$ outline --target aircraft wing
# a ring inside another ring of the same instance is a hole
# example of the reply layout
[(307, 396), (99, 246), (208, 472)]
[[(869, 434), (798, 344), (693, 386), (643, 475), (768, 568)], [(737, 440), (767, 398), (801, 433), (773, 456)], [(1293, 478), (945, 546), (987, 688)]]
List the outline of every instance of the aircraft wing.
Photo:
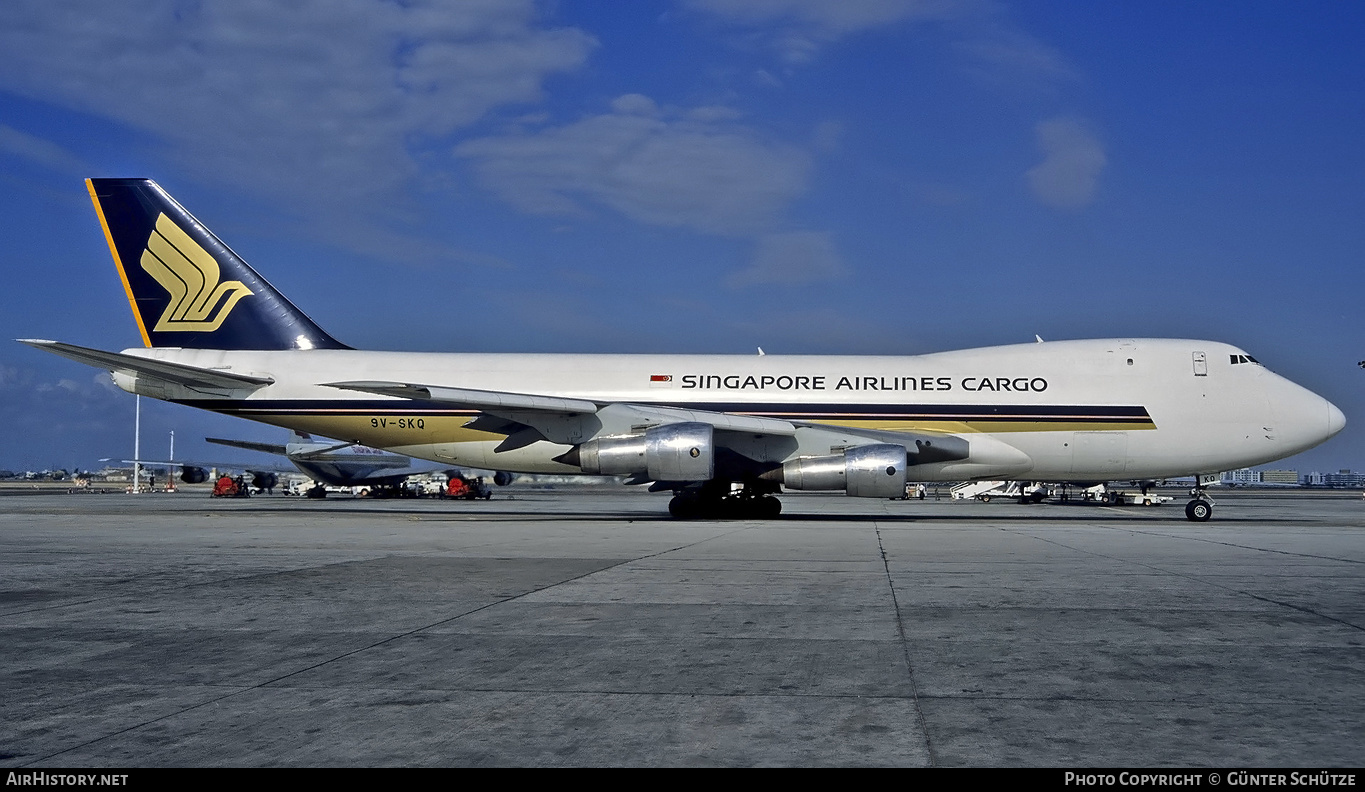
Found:
[(410, 457), (367, 449), (373, 453), (364, 455), (336, 454), (356, 446), (354, 442), (322, 443), (283, 445), (253, 441), (216, 438), (205, 438), (207, 442), (286, 457), (292, 463), (291, 467), (262, 466), (258, 469), (271, 469), (277, 472), (300, 472), (314, 479), (336, 486), (397, 485), (411, 476), (435, 472), (441, 468), (433, 464), (412, 465)]
[(693, 422), (709, 424), (718, 430), (792, 437), (796, 432), (796, 425), (786, 420), (662, 406), (618, 403), (600, 403), (588, 400), (550, 396), (457, 388), (392, 382), (352, 381), (324, 384), (330, 387), (367, 393), (434, 402), (478, 410), (511, 423), (498, 429), (498, 422), (484, 422), (478, 428), (499, 433), (512, 434), (521, 426), (537, 424), (527, 413), (539, 413), (548, 417), (601, 415), (608, 410), (628, 410), (633, 418), (645, 419), (658, 424)]
[(150, 359), (119, 353), (108, 352), (55, 341), (36, 339), (16, 339), (21, 343), (62, 356), (93, 367), (106, 369), (112, 372), (125, 372), (138, 374), (191, 387), (228, 389), (257, 388), (274, 383), (273, 379)]
[[(503, 454), (542, 441), (574, 447), (554, 460), (582, 466), (581, 448), (592, 441), (628, 437), (658, 427), (680, 424), (705, 424), (713, 429), (715, 446), (728, 452), (728, 465), (762, 476), (780, 458), (787, 465), (795, 458), (813, 458), (842, 449), (876, 446), (905, 448), (906, 465), (923, 466), (938, 476), (955, 475), (965, 479), (1029, 470), (1033, 461), (1016, 447), (985, 434), (963, 435), (931, 431), (870, 429), (659, 405), (621, 402), (602, 403), (590, 400), (548, 395), (478, 390), (399, 382), (351, 381), (322, 384), (326, 387), (450, 405), (479, 412), (465, 427), (506, 436), (492, 451)], [(696, 468), (666, 467), (634, 478), (635, 483), (651, 480), (673, 483), (708, 477), (704, 464)], [(604, 471), (598, 449), (588, 452), (597, 457), (593, 473)]]
[[(429, 401), (482, 411), (468, 427), (507, 436), (495, 452), (514, 449), (541, 440), (575, 443), (563, 427), (567, 424), (587, 424), (583, 439), (588, 439), (596, 430), (619, 431), (643, 424), (658, 425), (692, 422), (707, 424), (722, 435), (717, 442), (726, 445), (725, 433), (766, 436), (772, 438), (793, 438), (799, 433), (826, 440), (828, 446), (882, 444), (902, 445), (916, 460), (916, 464), (947, 463), (966, 459), (971, 455), (969, 440), (954, 434), (841, 427), (809, 422), (665, 406), (624, 403), (601, 404), (587, 400), (539, 395), (464, 389), (393, 382), (355, 381), (326, 384), (339, 389)], [(981, 453), (988, 453), (1001, 444), (974, 437)], [(1018, 453), (1006, 448), (1005, 456), (1011, 458)]]

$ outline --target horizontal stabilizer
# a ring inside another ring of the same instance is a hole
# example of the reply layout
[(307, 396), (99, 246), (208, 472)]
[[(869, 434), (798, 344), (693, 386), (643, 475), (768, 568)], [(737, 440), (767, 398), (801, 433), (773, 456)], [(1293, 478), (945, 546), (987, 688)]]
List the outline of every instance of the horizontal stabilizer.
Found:
[[(297, 473), (298, 469), (294, 466), (283, 464), (251, 464), (239, 462), (226, 462), (191, 460), (146, 460), (124, 459), (119, 461), (126, 464), (137, 464), (144, 467), (183, 468), (195, 468), (206, 470), (216, 469), (221, 472), (228, 471), (241, 471), (252, 474), (265, 473), (288, 474)], [(106, 458), (99, 461), (114, 461)]]
[(547, 396), (376, 381), (353, 381), (323, 384), (328, 387), (394, 397), (429, 401), (483, 410), (502, 411), (528, 411), (575, 414), (592, 414), (598, 412), (599, 404), (586, 400)]
[(235, 440), (205, 437), (206, 442), (283, 456), (287, 454), (286, 446), (278, 444), (250, 441)]
[(274, 379), (233, 373), (214, 369), (205, 369), (187, 365), (92, 349), (54, 341), (35, 339), (16, 339), (21, 343), (59, 355), (96, 368), (133, 373), (191, 387), (227, 389), (256, 389), (273, 383)]
[[(291, 459), (300, 460), (314, 459), (323, 457), (334, 452), (357, 446), (359, 443), (348, 441), (322, 446), (316, 446), (303, 450), (297, 450), (290, 455)], [(401, 455), (390, 455), (397, 457), (403, 456)], [(387, 451), (383, 453), (389, 455)]]

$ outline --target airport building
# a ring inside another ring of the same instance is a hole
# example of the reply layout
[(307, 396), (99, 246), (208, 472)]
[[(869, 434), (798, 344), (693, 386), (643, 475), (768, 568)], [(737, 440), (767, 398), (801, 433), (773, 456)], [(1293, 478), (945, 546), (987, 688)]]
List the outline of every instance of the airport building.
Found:
[(1360, 473), (1348, 470), (1341, 470), (1336, 473), (1330, 473), (1323, 476), (1323, 485), (1334, 488), (1365, 488), (1365, 473)]
[(1301, 484), (1300, 476), (1296, 470), (1267, 470), (1259, 471), (1246, 468), (1220, 473), (1220, 483), (1229, 486), (1244, 486), (1264, 484), (1297, 486)]
[(1290, 485), (1296, 485), (1300, 484), (1300, 478), (1297, 470), (1265, 470), (1260, 472), (1261, 483), (1267, 484)]

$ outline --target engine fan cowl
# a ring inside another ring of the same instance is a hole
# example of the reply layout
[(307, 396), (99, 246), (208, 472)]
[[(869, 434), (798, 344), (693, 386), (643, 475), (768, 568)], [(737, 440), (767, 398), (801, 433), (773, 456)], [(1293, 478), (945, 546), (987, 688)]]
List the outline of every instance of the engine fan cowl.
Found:
[[(784, 463), (780, 471), (781, 481), (787, 488), (795, 490), (845, 490), (849, 496), (884, 498), (899, 497), (904, 494), (907, 477), (907, 452), (904, 446), (885, 444), (875, 444), (848, 449), (840, 454), (796, 459)], [(770, 480), (775, 477), (765, 474), (764, 478)]]
[(641, 434), (596, 438), (579, 445), (572, 456), (562, 457), (566, 461), (573, 459), (586, 474), (627, 475), (646, 474), (655, 481), (685, 482), (710, 480), (714, 475), (715, 450), (712, 425), (698, 422), (679, 422), (650, 428)]

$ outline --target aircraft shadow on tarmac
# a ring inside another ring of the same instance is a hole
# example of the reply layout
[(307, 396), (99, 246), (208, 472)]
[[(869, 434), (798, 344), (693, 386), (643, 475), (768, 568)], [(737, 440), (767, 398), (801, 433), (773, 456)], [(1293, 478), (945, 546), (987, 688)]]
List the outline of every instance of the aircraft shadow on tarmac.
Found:
[[(238, 505), (253, 513), (365, 516), (404, 514), (423, 521), (465, 522), (482, 519), (492, 522), (521, 521), (547, 523), (593, 521), (626, 523), (641, 522), (761, 524), (776, 523), (918, 523), (925, 522), (960, 524), (1043, 523), (1178, 524), (1186, 527), (1188, 523), (1179, 507), (1108, 507), (1091, 504), (1030, 505), (1015, 511), (1006, 505), (977, 508), (968, 505), (962, 513), (918, 512), (871, 514), (790, 511), (770, 519), (699, 519), (680, 521), (670, 515), (666, 509), (639, 511), (623, 509), (587, 509), (546, 512), (542, 501), (508, 500), (449, 510), (405, 509), (399, 501), (365, 501), (363, 507), (354, 501), (267, 503), (257, 501)], [(1232, 509), (1224, 509), (1217, 522), (1207, 527), (1231, 524), (1244, 525), (1280, 525), (1317, 522), (1310, 518), (1240, 516)]]

